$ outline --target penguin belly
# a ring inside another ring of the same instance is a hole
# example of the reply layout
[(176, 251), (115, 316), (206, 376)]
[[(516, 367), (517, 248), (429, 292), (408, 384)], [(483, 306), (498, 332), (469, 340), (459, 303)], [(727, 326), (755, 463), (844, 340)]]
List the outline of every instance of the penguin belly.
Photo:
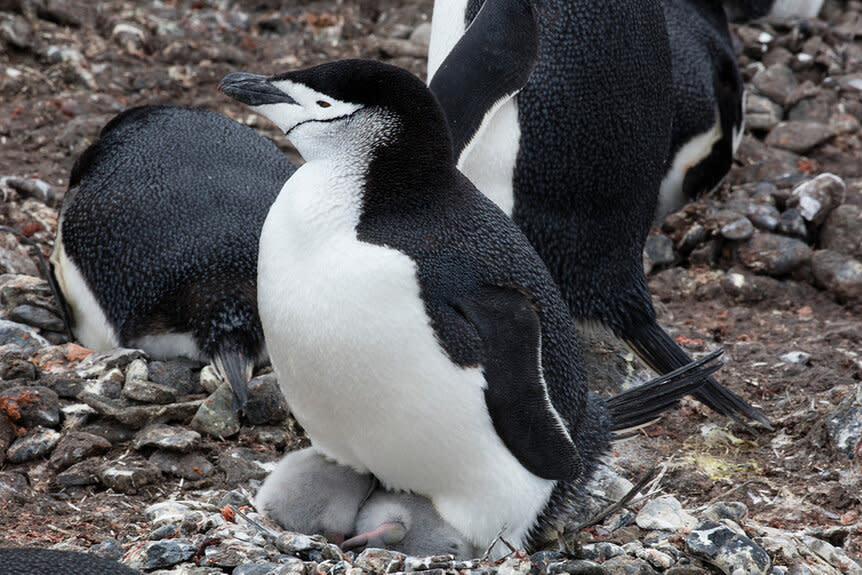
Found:
[(421, 297), (415, 262), (398, 250), (358, 241), (355, 228), (359, 218), (358, 193), (345, 188), (362, 183), (356, 178), (340, 177), (336, 167), (320, 161), (303, 165), (287, 183), (267, 216), (261, 237), (258, 284), (260, 314), (272, 361), (288, 403), (318, 451), (360, 472), (370, 471), (391, 489), (412, 491), (429, 497), (442, 517), (477, 545), (488, 545), (503, 527), (513, 543), (520, 544), (549, 499), (554, 483), (528, 472), (509, 451), (495, 431), (484, 400), (485, 379), (480, 367), (461, 367), (451, 361), (436, 338)]
[(514, 177), (519, 147), (521, 129), (518, 120), (517, 98), (512, 97), (498, 108), (490, 110), (470, 144), (466, 147), (459, 160), (458, 167), (480, 191), (511, 217), (514, 210)]

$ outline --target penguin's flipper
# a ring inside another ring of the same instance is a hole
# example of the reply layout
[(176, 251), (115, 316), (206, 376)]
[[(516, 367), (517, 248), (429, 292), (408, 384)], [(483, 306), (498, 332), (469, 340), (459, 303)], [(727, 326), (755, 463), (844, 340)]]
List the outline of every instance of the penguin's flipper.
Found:
[(255, 362), (249, 357), (229, 344), (220, 346), (213, 356), (213, 363), (223, 379), (230, 384), (234, 397), (234, 407), (236, 411), (244, 411), (248, 400), (248, 382), (253, 372)]
[(485, 2), (474, 20), (431, 79), (429, 86), (446, 114), (453, 141), (453, 149), (456, 160), (460, 158), (478, 132), (486, 116), (507, 101), (527, 83), (535, 66), (538, 47), (537, 21), (530, 2), (526, 0), (497, 0)]
[(579, 476), (582, 466), (580, 456), (562, 420), (550, 401), (542, 372), (541, 359), (541, 328), (540, 319), (526, 295), (515, 289), (495, 286), (485, 286), (468, 297), (459, 299), (453, 305), (475, 329), (481, 341), (482, 365), (486, 381), (485, 399), (495, 430), (510, 451), (526, 469), (538, 476), (547, 479), (569, 479)]
[[(657, 372), (666, 374), (690, 363), (691, 359), (681, 347), (656, 323), (652, 322), (641, 326), (640, 328), (623, 335), (623, 339), (649, 367)], [(712, 409), (731, 418), (741, 424), (746, 425), (742, 418), (754, 420), (771, 429), (773, 424), (768, 417), (755, 407), (711, 377), (708, 377), (705, 382), (693, 395), (700, 401)]]
[(705, 384), (704, 380), (711, 374), (720, 368), (722, 364), (716, 361), (723, 353), (721, 349), (668, 373), (653, 379), (641, 385), (607, 399), (605, 403), (611, 418), (611, 430), (616, 433), (622, 432), (648, 424), (656, 419), (660, 414), (676, 405), (679, 399), (696, 391)]

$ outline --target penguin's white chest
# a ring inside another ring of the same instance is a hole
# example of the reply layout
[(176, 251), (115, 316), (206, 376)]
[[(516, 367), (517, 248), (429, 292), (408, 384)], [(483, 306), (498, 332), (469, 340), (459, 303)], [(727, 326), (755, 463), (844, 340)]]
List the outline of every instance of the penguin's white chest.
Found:
[(338, 176), (337, 168), (319, 161), (302, 166), (283, 189), (268, 216), (262, 232), (259, 265), (259, 309), (270, 355), (289, 406), (319, 451), (360, 471), (369, 470), (388, 486), (429, 495), (444, 518), (480, 545), (490, 541), (504, 525), (515, 540), (522, 538), (537, 513), (546, 505), (553, 483), (529, 474), (509, 452), (493, 428), (484, 400), (485, 380), (480, 367), (462, 368), (451, 362), (436, 338), (421, 298), (415, 263), (408, 256), (392, 248), (360, 242), (357, 238), (359, 180)]

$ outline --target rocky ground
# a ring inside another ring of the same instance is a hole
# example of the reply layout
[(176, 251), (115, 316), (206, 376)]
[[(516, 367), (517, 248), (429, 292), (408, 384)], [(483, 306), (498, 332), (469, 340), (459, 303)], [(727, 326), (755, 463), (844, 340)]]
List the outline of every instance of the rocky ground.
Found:
[[(662, 322), (693, 355), (723, 346), (728, 360), (718, 379), (759, 406), (775, 421), (775, 430), (749, 430), (716, 416), (693, 401), (616, 448), (610, 470), (595, 486), (597, 507), (620, 497), (646, 470), (657, 466), (659, 475), (629, 507), (581, 533), (575, 555), (514, 553), (499, 563), (416, 559), (378, 550), (350, 556), (319, 539), (283, 533), (242, 508), (282, 451), (303, 445), (301, 430), (289, 417), (271, 375), (261, 373), (252, 386), (256, 408), (239, 421), (229, 408), (229, 395), (208, 368), (181, 361), (155, 362), (129, 349), (98, 355), (66, 341), (32, 251), (7, 234), (0, 239), (0, 543), (88, 549), (158, 573), (268, 573), (328, 573), (382, 571), (633, 573), (862, 573), (862, 442), (862, 33), (862, 4), (828, 1), (820, 19), (800, 22), (760, 21), (732, 27), (748, 90), (746, 135), (730, 176), (719, 191), (668, 217), (650, 236), (644, 260)], [(217, 81), (232, 71), (271, 73), (341, 57), (372, 57), (395, 63), (423, 76), (432, 0), (257, 1), (196, 0), (151, 2), (62, 0), (0, 0), (0, 223), (17, 228), (49, 254), (66, 180), (73, 161), (114, 114), (136, 104), (175, 103), (213, 108), (254, 126), (290, 151), (271, 126), (216, 92)]]

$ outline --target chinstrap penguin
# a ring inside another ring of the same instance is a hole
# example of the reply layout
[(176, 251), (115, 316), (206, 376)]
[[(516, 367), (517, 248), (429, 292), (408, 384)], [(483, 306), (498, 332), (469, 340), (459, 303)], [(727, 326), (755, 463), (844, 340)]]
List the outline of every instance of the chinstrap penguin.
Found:
[(62, 208), (55, 247), (51, 257), (53, 273), (68, 305), (76, 338), (85, 346), (99, 351), (118, 346), (141, 348), (153, 358), (186, 357), (214, 362), (232, 387), (238, 408), (245, 406), (247, 381), (255, 363), (265, 358), (265, 348), (256, 308), (256, 265), (259, 233), (269, 207), (294, 168), (277, 146), (251, 129), (213, 111), (166, 106), (144, 106), (122, 112), (104, 127), (99, 138), (75, 162)]
[(134, 570), (118, 562), (87, 553), (27, 547), (28, 548), (0, 548), (0, 574), (5, 575), (140, 575), (139, 571)]
[(684, 204), (719, 185), (729, 170), (743, 133), (743, 81), (738, 69), (724, 9), (720, 3), (713, 0), (662, 0), (672, 54), (674, 111), (671, 146), (667, 169), (661, 184), (654, 223), (660, 224), (667, 215), (681, 208)]
[[(612, 0), (601, 2), (558, 0), (437, 0), (434, 7), (428, 63), (429, 86), (445, 110), (453, 136), (453, 147), (459, 168), (519, 226), (547, 265), (580, 329), (606, 328), (635, 351), (648, 366), (661, 374), (689, 363), (689, 355), (658, 325), (642, 266), (642, 249), (655, 213), (660, 186), (666, 172), (674, 112), (671, 50), (662, 6), (658, 0)], [(715, 410), (739, 420), (747, 416), (768, 425), (766, 416), (711, 377), (695, 396)]]
[(428, 496), (439, 516), (478, 548), (486, 547), (500, 532), (514, 545), (529, 545), (557, 527), (575, 506), (614, 430), (644, 423), (700, 384), (705, 372), (716, 368), (699, 364), (607, 401), (588, 393), (573, 322), (549, 273), (518, 227), (457, 170), (445, 117), (431, 93), (418, 78), (399, 68), (377, 62), (350, 59), (269, 77), (237, 72), (224, 78), (220, 90), (272, 120), (286, 135), (306, 161), (286, 183), (269, 212), (261, 234), (258, 274), (258, 305), (270, 356), (291, 411), (307, 432), (315, 451), (360, 473), (372, 473), (385, 487)]

